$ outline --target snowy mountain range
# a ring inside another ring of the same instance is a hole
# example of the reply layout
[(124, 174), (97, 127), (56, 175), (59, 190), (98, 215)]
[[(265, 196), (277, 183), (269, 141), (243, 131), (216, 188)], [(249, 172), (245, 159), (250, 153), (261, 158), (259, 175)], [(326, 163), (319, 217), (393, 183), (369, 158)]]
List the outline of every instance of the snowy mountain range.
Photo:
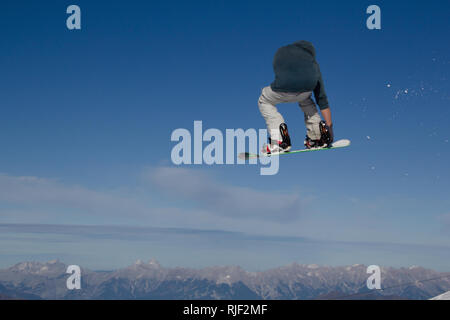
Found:
[[(200, 269), (180, 268), (165, 268), (153, 259), (148, 262), (138, 261), (131, 266), (113, 271), (93, 271), (81, 268), (81, 290), (67, 290), (66, 281), (70, 275), (66, 273), (67, 265), (57, 260), (46, 262), (23, 262), (6, 269), (0, 269), (0, 299), (166, 299), (299, 299), (429, 299), (450, 290), (450, 273), (441, 273), (420, 267), (399, 268), (381, 267), (382, 283), (383, 291), (369, 291), (366, 286), (368, 276), (365, 265), (337, 267), (293, 264), (261, 272), (248, 272), (237, 266), (219, 266)], [(441, 279), (422, 282), (422, 280), (440, 278)]]

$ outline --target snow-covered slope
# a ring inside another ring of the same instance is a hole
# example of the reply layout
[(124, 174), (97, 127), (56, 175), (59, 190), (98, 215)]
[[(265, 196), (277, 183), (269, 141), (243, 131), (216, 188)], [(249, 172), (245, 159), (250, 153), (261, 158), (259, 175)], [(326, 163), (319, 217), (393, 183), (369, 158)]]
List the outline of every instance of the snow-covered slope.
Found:
[(450, 291), (447, 292), (442, 294), (431, 299), (429, 300), (450, 300)]

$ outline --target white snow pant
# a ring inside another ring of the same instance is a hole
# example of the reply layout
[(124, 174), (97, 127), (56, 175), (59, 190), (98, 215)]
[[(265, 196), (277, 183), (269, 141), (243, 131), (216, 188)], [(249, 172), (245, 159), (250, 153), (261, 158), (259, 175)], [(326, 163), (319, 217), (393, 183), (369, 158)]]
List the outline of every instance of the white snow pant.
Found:
[(317, 110), (316, 104), (314, 102), (311, 97), (312, 92), (296, 93), (286, 93), (273, 91), (269, 85), (263, 89), (258, 102), (259, 109), (266, 122), (268, 131), (272, 141), (282, 141), (281, 134), (279, 128), (281, 124), (285, 122), (282, 115), (277, 110), (276, 105), (280, 103), (290, 103), (297, 102), (304, 113), (304, 119), (308, 137), (314, 140), (318, 140), (321, 136), (319, 126), (321, 118)]

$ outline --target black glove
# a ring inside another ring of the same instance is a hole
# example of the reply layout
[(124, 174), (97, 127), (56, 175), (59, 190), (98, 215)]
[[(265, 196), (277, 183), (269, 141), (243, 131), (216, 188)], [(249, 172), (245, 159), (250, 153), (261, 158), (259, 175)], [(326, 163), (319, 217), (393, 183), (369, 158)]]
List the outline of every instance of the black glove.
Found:
[(328, 143), (332, 144), (334, 141), (334, 137), (333, 124), (330, 124), (332, 125), (328, 127), (330, 139), (330, 142)]
[(321, 137), (322, 144), (326, 144), (328, 146), (326, 147), (330, 147), (334, 140), (333, 125), (329, 126), (324, 122), (326, 121), (321, 121), (319, 127), (320, 127)]

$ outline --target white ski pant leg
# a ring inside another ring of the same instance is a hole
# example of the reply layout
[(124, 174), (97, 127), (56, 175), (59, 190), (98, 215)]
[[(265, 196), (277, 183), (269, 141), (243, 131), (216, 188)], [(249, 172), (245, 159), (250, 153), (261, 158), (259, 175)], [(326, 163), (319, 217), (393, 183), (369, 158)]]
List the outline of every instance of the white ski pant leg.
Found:
[(263, 88), (261, 95), (258, 102), (259, 109), (266, 122), (267, 127), (269, 135), (273, 141), (282, 141), (281, 133), (279, 129), (281, 124), (284, 123), (284, 119), (282, 115), (277, 111), (276, 105), (283, 102), (282, 95), (279, 93), (272, 90), (270, 86), (266, 86), (268, 87)]
[(318, 112), (315, 102), (311, 98), (312, 93), (310, 92), (306, 95), (302, 99), (298, 101), (300, 107), (304, 113), (304, 119), (308, 137), (313, 140), (317, 140), (321, 138), (321, 136), (319, 124), (322, 119)]
[(279, 128), (281, 124), (285, 122), (283, 117), (277, 110), (276, 105), (280, 103), (289, 103), (298, 102), (304, 114), (305, 124), (308, 136), (313, 140), (320, 139), (320, 134), (319, 125), (321, 118), (318, 113), (316, 105), (311, 97), (312, 92), (298, 93), (285, 93), (273, 91), (270, 86), (264, 87), (258, 102), (259, 109), (266, 122), (267, 128), (270, 136), (273, 141), (281, 141), (282, 139)]

